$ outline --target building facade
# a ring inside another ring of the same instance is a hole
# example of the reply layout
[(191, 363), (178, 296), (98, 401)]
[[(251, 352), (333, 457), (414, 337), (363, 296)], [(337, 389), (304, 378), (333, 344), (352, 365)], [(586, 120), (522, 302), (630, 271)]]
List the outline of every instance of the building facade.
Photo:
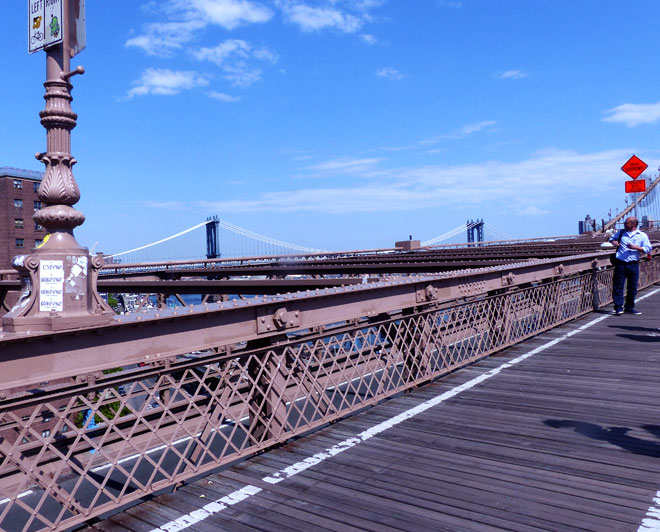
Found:
[(44, 173), (8, 167), (0, 167), (0, 269), (11, 269), (11, 259), (15, 256), (29, 253), (42, 242), (46, 233), (44, 228), (34, 222), (32, 214), (42, 207), (37, 194)]

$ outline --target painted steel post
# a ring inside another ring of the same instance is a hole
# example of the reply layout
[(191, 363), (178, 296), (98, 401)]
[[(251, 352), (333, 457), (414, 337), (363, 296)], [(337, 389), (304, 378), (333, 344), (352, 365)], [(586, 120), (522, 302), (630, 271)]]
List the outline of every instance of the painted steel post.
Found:
[(81, 197), (72, 169), (77, 160), (71, 155), (71, 131), (76, 125), (77, 115), (71, 110), (71, 76), (84, 73), (82, 66), (70, 71), (71, 43), (69, 12), (71, 0), (63, 0), (63, 14), (61, 24), (63, 42), (46, 49), (45, 109), (40, 112), (41, 122), (47, 133), (47, 151), (35, 157), (46, 165), (45, 174), (38, 191), (38, 197), (44, 207), (34, 213), (34, 221), (46, 228), (48, 234), (44, 242), (28, 255), (14, 257), (12, 265), (19, 271), (22, 282), (22, 291), (19, 301), (2, 319), (2, 329), (9, 332), (61, 330), (106, 323), (113, 319), (114, 312), (98, 294), (96, 286), (98, 271), (104, 263), (101, 256), (91, 256), (87, 248), (81, 247), (75, 239), (73, 229), (85, 222), (84, 214), (72, 207)]

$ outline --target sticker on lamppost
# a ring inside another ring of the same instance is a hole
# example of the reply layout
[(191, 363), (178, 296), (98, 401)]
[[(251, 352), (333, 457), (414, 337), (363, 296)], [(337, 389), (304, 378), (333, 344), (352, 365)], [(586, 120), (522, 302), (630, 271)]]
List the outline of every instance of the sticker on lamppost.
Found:
[(63, 261), (59, 260), (41, 260), (39, 268), (39, 275), (40, 305), (39, 310), (48, 312), (53, 311), (63, 311), (63, 298), (64, 272)]
[(28, 0), (28, 15), (29, 41), (28, 45), (29, 53), (33, 53), (40, 50), (63, 41), (63, 0)]

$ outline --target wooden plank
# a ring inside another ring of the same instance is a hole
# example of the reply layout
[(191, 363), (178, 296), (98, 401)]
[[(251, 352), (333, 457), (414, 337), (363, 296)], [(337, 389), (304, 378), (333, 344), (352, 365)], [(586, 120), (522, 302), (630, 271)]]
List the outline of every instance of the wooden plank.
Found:
[[(580, 522), (584, 502), (569, 502), (573, 497), (563, 497), (555, 492), (550, 499), (546, 490), (540, 493), (527, 486), (521, 491), (521, 485), (514, 482), (495, 482), (491, 479), (486, 479), (477, 474), (471, 476), (462, 472), (450, 472), (431, 461), (421, 464), (412, 462), (412, 456), (405, 456), (389, 466), (388, 471), (371, 473), (355, 481), (367, 484), (388, 474), (386, 485), (389, 484), (392, 492), (398, 494), (403, 479), (410, 479), (411, 485), (425, 489), (435, 498), (445, 498), (455, 492), (457, 498), (477, 500), (476, 511), (484, 511), (486, 507), (502, 508), (514, 500), (525, 500), (525, 508), (544, 508), (549, 505), (568, 516), (563, 524), (570, 528)], [(353, 476), (350, 471), (360, 470), (363, 466), (365, 472), (369, 472), (368, 465), (382, 463), (383, 456), (369, 457), (373, 448), (370, 444), (368, 451), (356, 448), (351, 450), (351, 458), (346, 460), (347, 468), (338, 473), (336, 463), (321, 468), (322, 476), (344, 478)], [(615, 521), (619, 520), (626, 521), (621, 517), (627, 508), (620, 508), (618, 512), (610, 510), (611, 506), (602, 504), (596, 501), (590, 501), (591, 507), (598, 506), (599, 511), (606, 519), (601, 521), (601, 526), (607, 520)], [(308, 471), (302, 472), (302, 476), (315, 474)], [(389, 459), (395, 459), (394, 453), (389, 453)], [(392, 477), (396, 479), (396, 483), (391, 484)], [(638, 515), (639, 511), (628, 513)], [(627, 521), (636, 522), (634, 518)], [(361, 451), (362, 455), (356, 456)]]
[[(271, 530), (290, 530), (302, 532), (323, 532), (331, 529), (319, 526), (311, 518), (309, 513), (295, 509), (287, 513), (286, 509), (268, 502), (264, 504), (263, 497), (251, 497), (242, 504), (239, 512), (233, 508), (222, 511), (236, 520), (260, 529)], [(194, 496), (203, 497), (209, 502), (218, 500), (227, 494), (226, 489), (210, 480), (207, 480), (183, 487), (180, 491), (185, 491)], [(212, 486), (218, 486), (221, 490), (215, 491)], [(237, 486), (238, 490), (243, 486)]]
[(649, 346), (654, 342), (653, 309), (660, 311), (660, 295), (643, 301), (646, 313), (640, 317), (608, 318), (442, 403), (278, 484), (265, 483), (262, 478), (322, 451), (520, 356), (595, 319), (592, 314), (451, 374), (428, 386), (414, 390), (287, 445), (153, 501), (150, 521), (131, 509), (123, 520), (115, 516), (112, 522), (131, 531), (131, 522), (152, 523), (155, 517), (179, 516), (248, 484), (260, 487), (261, 492), (198, 524), (201, 530), (249, 527), (272, 530), (378, 530), (567, 530), (637, 530), (660, 484), (659, 431), (655, 424), (660, 396), (660, 365)]
[[(385, 506), (374, 497), (358, 492), (346, 490), (335, 490), (325, 479), (310, 483), (306, 483), (303, 489), (298, 488), (295, 481), (290, 483), (292, 487), (287, 489), (295, 492), (300, 500), (311, 500), (320, 499), (326, 501), (326, 517), (353, 523), (356, 515), (360, 515), (361, 526), (369, 530), (408, 530), (412, 529), (421, 530), (470, 530), (465, 527), (465, 522), (461, 528), (459, 523), (449, 524), (450, 519), (432, 520), (428, 513), (419, 508), (409, 508), (407, 512), (400, 509), (404, 505), (399, 504), (397, 508), (393, 508), (389, 500)], [(266, 489), (274, 487), (275, 491), (279, 486), (261, 481), (255, 468), (250, 467), (243, 471), (250, 476), (244, 475), (234, 470), (222, 473), (222, 476), (229, 475), (244, 482), (262, 486)], [(484, 531), (491, 530), (485, 526)]]

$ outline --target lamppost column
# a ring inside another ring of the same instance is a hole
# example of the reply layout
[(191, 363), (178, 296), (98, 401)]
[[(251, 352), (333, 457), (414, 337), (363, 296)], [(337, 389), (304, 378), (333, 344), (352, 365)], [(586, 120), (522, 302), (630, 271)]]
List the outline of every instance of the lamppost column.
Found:
[(49, 331), (76, 328), (108, 323), (113, 320), (114, 312), (100, 296), (96, 288), (98, 272), (103, 265), (102, 256), (91, 256), (86, 248), (81, 247), (74, 237), (73, 229), (84, 222), (85, 216), (73, 207), (80, 199), (80, 192), (72, 171), (76, 161), (71, 154), (71, 132), (76, 126), (77, 116), (71, 109), (71, 77), (85, 72), (81, 66), (70, 72), (71, 49), (69, 43), (69, 14), (70, 0), (63, 0), (62, 20), (50, 22), (61, 25), (63, 42), (49, 47), (46, 52), (45, 108), (40, 112), (41, 123), (46, 130), (46, 152), (36, 154), (37, 159), (45, 164), (44, 177), (38, 191), (38, 197), (43, 206), (33, 216), (35, 222), (47, 229), (47, 238), (29, 254), (15, 257), (12, 264), (21, 276), (22, 291), (19, 301), (2, 319), (2, 330), (9, 332)]

